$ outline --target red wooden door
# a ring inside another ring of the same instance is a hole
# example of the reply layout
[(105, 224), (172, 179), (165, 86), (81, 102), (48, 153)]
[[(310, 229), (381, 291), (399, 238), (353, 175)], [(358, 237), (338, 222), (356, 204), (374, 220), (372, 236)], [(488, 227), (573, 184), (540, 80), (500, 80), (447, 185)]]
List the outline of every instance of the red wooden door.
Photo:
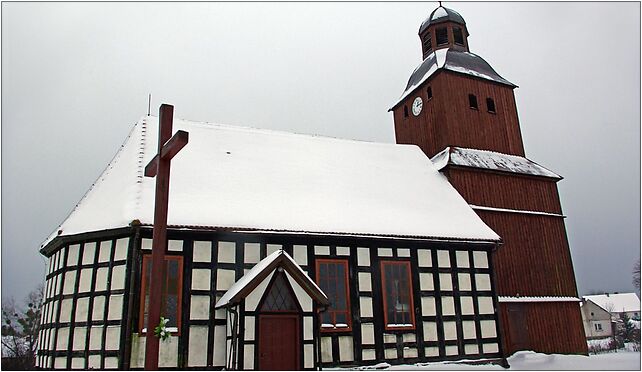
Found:
[(264, 314), (259, 316), (259, 361), (258, 366), (260, 370), (299, 370), (299, 334), (298, 330), (299, 322), (299, 316), (294, 314)]

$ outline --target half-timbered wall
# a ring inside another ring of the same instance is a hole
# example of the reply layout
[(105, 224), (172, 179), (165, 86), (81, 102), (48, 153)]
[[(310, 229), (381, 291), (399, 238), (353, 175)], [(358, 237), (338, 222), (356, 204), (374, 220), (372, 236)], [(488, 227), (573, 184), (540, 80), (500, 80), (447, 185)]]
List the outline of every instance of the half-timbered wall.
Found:
[(128, 303), (126, 287), (128, 280), (127, 266), (130, 240), (128, 237), (113, 237), (79, 242), (65, 245), (56, 250), (48, 259), (48, 266), (36, 362), (38, 367), (61, 369), (117, 369), (122, 355), (122, 348), (125, 334), (123, 325), (124, 311)]
[[(490, 252), (493, 245), (379, 239), (169, 230), (167, 255), (178, 255), (183, 257), (182, 310), (180, 328), (168, 340), (160, 343), (159, 364), (161, 368), (216, 369), (230, 368), (253, 369), (258, 368), (258, 304), (271, 275), (237, 306), (239, 338), (232, 338), (233, 318), (224, 309), (214, 310), (215, 304), (228, 289), (258, 262), (274, 251), (284, 248), (311, 278), (316, 279), (316, 259), (348, 260), (352, 330), (321, 331), (316, 305), (294, 281), (290, 280), (302, 311), (300, 330), (300, 368), (313, 370), (318, 363), (315, 340), (320, 339), (320, 362), (325, 366), (374, 364), (384, 360), (392, 364), (428, 361), (486, 358), (500, 358), (502, 354), (497, 321)], [(143, 369), (146, 336), (140, 332), (140, 292), (143, 255), (151, 252), (151, 229), (142, 228), (132, 234), (133, 239), (107, 239), (64, 246), (50, 258), (51, 268), (47, 278), (47, 299), (44, 310), (43, 345), (39, 354), (39, 365), (50, 368), (100, 368)], [(381, 260), (410, 262), (415, 323), (413, 329), (386, 330), (384, 326)], [(235, 360), (229, 359), (233, 339), (237, 342)], [(125, 299), (129, 289), (133, 295)]]

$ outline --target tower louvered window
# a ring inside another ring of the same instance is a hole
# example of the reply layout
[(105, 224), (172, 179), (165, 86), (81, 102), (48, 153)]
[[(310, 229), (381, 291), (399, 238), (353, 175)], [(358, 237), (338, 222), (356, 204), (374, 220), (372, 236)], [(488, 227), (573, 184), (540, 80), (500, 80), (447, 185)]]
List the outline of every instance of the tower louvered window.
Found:
[(436, 41), (438, 46), (443, 45), (448, 43), (447, 28), (443, 27), (441, 28), (436, 29)]
[(463, 33), (461, 28), (457, 27), (454, 27), (453, 29), (453, 33), (454, 43), (460, 45), (464, 45)]
[(424, 56), (425, 56), (431, 53), (432, 49), (432, 44), (431, 35), (429, 32), (428, 34), (424, 36), (423, 42), (424, 48)]

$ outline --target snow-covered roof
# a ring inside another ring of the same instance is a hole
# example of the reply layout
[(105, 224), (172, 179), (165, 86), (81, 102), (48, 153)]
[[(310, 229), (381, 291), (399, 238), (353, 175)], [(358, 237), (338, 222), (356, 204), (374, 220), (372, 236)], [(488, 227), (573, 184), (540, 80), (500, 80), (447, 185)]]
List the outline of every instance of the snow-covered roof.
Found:
[(280, 249), (269, 255), (258, 263), (249, 271), (235, 283), (230, 288), (216, 303), (215, 308), (219, 308), (236, 304), (240, 299), (244, 298), (243, 292), (250, 292), (277, 267), (283, 267), (292, 277), (313, 299), (326, 305), (328, 304), (328, 300), (327, 296), (316, 284), (284, 250)]
[(481, 57), (473, 53), (455, 50), (448, 48), (444, 48), (436, 50), (425, 58), (421, 64), (415, 69), (411, 75), (404, 91), (393, 107), (395, 107), (418, 88), (422, 84), (435, 74), (438, 70), (442, 69), (488, 80), (513, 87), (517, 86), (503, 78)]
[[(173, 129), (189, 131), (189, 142), (172, 160), (168, 225), (175, 227), (310, 233), (315, 234), (352, 234), (371, 236), (496, 241), (500, 238), (482, 221), (417, 146), (366, 142), (190, 121), (175, 119)], [(63, 236), (128, 226), (136, 218), (144, 225), (153, 225), (155, 178), (143, 177), (144, 168), (157, 152), (158, 118), (145, 116), (135, 126), (111, 163), (58, 229)], [(54, 232), (44, 244), (48, 243), (58, 234)]]
[(640, 304), (640, 300), (635, 293), (621, 293), (617, 294), (611, 294), (593, 295), (583, 296), (583, 299), (592, 301), (593, 303), (612, 313), (627, 312), (639, 312), (641, 307)]
[(465, 22), (462, 16), (457, 12), (451, 9), (440, 6), (434, 10), (422, 23), (419, 30), (420, 34), (424, 32), (431, 24), (434, 24), (447, 21), (451, 21), (459, 23), (465, 26)]
[(577, 297), (565, 296), (522, 296), (518, 297), (508, 296), (498, 296), (498, 302), (505, 303), (514, 302), (518, 303), (522, 303), (527, 302), (527, 303), (536, 302), (578, 302), (582, 301)]
[(561, 176), (524, 157), (485, 150), (481, 150), (458, 147), (447, 147), (431, 159), (436, 168), (440, 170), (449, 164), (467, 167), (477, 168), (521, 174), (547, 177), (561, 180)]

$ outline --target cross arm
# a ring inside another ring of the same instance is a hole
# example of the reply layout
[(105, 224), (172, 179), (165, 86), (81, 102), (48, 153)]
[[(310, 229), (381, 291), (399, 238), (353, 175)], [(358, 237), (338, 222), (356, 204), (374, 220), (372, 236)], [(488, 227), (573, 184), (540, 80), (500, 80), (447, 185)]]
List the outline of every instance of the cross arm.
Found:
[[(160, 154), (160, 158), (164, 160), (171, 160), (188, 142), (189, 138), (189, 134), (185, 131), (179, 130), (174, 136), (163, 145)], [(156, 176), (158, 168), (159, 155), (157, 154), (148, 164), (145, 168), (144, 173), (145, 177), (152, 177)]]

